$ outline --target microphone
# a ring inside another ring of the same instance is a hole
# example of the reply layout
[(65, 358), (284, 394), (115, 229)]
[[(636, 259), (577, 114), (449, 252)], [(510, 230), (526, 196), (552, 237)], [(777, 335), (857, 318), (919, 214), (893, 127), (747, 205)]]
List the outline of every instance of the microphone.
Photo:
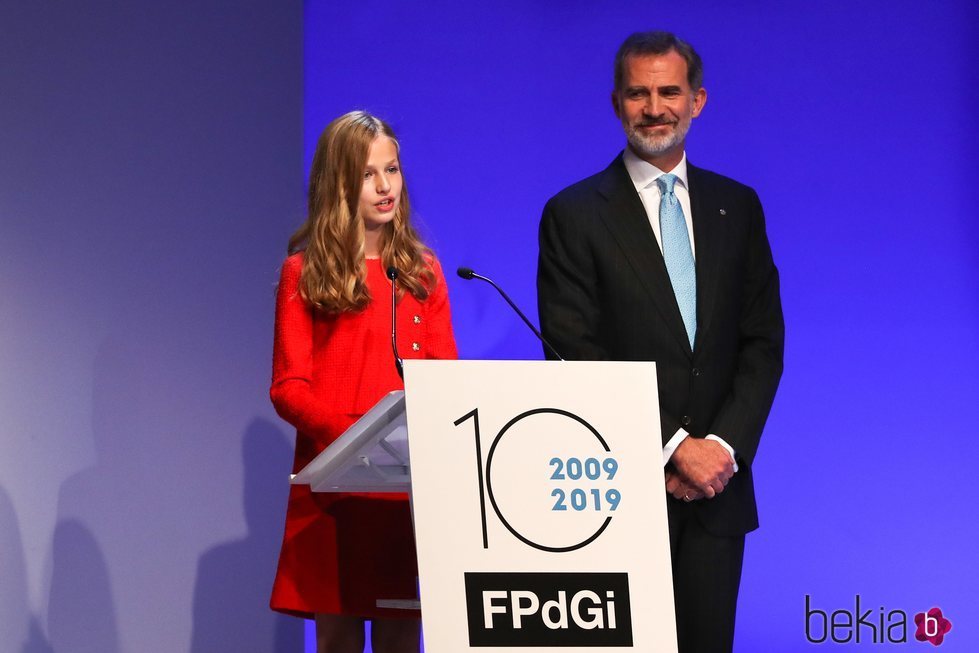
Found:
[(478, 279), (487, 283), (496, 289), (503, 298), (531, 330), (535, 335), (556, 358), (562, 361), (565, 360), (543, 336), (539, 331), (509, 297), (503, 290), (503, 289), (490, 279), (473, 271), (470, 267), (458, 267), (457, 272), (458, 276), (465, 280)]
[(397, 297), (396, 288), (399, 271), (393, 266), (389, 266), (386, 271), (386, 275), (391, 281), (392, 328), (391, 340), (396, 369), (402, 380), (404, 379), (403, 365), (403, 361), (398, 352), (396, 336)]

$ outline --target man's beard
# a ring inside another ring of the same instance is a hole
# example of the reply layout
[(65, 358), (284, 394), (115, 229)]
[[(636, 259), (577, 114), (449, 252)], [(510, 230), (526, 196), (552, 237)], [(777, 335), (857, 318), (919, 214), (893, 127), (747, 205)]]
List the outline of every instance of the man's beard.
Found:
[(659, 156), (683, 144), (691, 123), (680, 120), (673, 127), (671, 133), (660, 136), (642, 134), (638, 127), (650, 124), (663, 124), (661, 123), (641, 123), (637, 125), (623, 124), (629, 145), (640, 157), (651, 158)]

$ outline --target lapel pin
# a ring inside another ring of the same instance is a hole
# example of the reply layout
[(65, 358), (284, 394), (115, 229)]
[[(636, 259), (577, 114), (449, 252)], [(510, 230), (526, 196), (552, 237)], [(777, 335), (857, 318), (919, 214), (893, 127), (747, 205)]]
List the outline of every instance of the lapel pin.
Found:
[(719, 210), (720, 215), (726, 215), (726, 210), (722, 208), (722, 209)]

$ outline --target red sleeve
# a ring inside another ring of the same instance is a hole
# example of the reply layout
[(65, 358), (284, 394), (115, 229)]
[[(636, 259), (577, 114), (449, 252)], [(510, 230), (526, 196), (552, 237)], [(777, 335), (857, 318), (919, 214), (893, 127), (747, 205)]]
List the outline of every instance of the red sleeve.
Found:
[(274, 336), (272, 380), (270, 391), (271, 400), (278, 414), (301, 432), (318, 440), (325, 446), (337, 438), (358, 416), (353, 414), (339, 413), (325, 410), (312, 391), (313, 345), (313, 311), (299, 294), (299, 281), (302, 264), (302, 256), (298, 254), (289, 257), (283, 264), (277, 294)]
[(431, 262), (436, 281), (434, 289), (425, 304), (431, 329), (429, 333), (430, 341), (426, 357), (433, 359), (457, 359), (458, 355), (452, 326), (447, 285), (439, 262), (433, 257)]

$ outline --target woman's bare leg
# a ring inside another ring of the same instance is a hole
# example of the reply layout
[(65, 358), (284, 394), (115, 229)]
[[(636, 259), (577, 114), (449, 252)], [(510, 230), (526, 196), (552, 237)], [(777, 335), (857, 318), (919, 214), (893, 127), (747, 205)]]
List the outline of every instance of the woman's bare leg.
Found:
[(419, 653), (420, 647), (420, 619), (373, 619), (371, 623), (372, 634), (371, 639), (373, 653)]
[(365, 641), (364, 628), (364, 622), (362, 618), (344, 615), (324, 614), (315, 614), (317, 653), (363, 653)]

